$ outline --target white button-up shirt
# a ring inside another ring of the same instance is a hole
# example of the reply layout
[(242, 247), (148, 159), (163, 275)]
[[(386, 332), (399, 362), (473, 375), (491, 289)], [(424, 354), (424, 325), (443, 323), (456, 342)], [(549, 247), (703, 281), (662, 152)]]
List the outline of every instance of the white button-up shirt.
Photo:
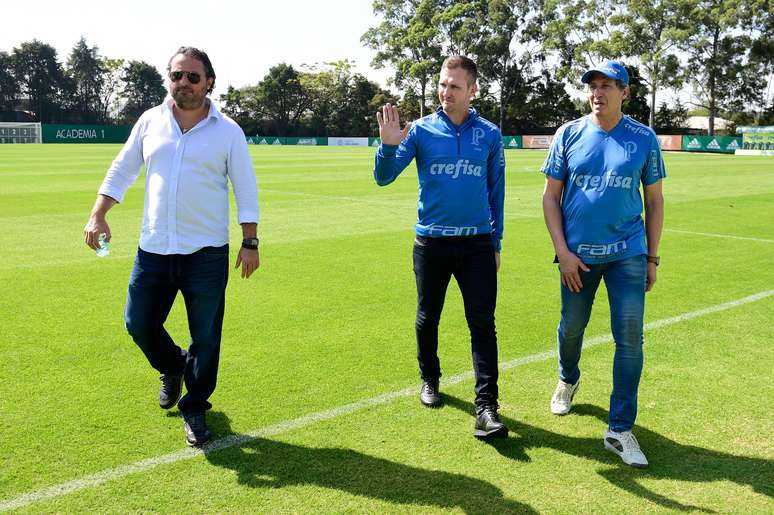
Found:
[(254, 171), (243, 131), (233, 120), (218, 111), (211, 101), (208, 116), (183, 135), (172, 111), (173, 100), (169, 97), (164, 103), (143, 113), (133, 128), (129, 138), (109, 169), (98, 192), (121, 202), (127, 189), (136, 179), (143, 164), (146, 170), (144, 216), (139, 245), (145, 251), (158, 254), (190, 254), (206, 246), (222, 246), (229, 242), (229, 207), (228, 180), (232, 183), (237, 207), (239, 223), (257, 223), (259, 219), (258, 193)]

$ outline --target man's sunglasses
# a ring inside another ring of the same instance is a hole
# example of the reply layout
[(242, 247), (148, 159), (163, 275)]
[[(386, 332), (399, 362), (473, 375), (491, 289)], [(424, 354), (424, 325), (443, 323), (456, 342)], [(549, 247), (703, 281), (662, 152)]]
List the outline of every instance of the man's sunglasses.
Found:
[(172, 82), (177, 82), (181, 80), (185, 75), (188, 81), (192, 84), (196, 84), (200, 82), (201, 78), (200, 74), (196, 72), (173, 71), (169, 71), (169, 77)]

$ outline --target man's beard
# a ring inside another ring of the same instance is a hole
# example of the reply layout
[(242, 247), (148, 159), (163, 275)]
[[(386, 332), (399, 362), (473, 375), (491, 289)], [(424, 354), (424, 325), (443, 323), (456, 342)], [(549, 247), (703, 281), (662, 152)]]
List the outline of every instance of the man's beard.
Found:
[(206, 96), (205, 94), (199, 95), (189, 89), (190, 95), (184, 95), (181, 90), (175, 90), (172, 92), (172, 96), (175, 103), (180, 109), (187, 110), (194, 110), (200, 108), (204, 103)]

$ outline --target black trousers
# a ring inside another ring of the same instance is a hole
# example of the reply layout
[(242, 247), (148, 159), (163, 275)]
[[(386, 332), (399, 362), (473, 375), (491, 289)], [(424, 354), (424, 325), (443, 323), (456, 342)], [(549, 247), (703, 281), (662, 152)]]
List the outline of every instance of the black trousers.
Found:
[(465, 314), (471, 337), (472, 358), (476, 381), (475, 388), (477, 409), (489, 405), (497, 405), (498, 393), (498, 360), (495, 324), (495, 312), (497, 289), (497, 277), (494, 247), (490, 234), (466, 237), (436, 238), (416, 237), (413, 250), (413, 263), (417, 286), (418, 300), (416, 323), (417, 355), (422, 379), (440, 378), (441, 370), (437, 353), (438, 345), (438, 327), (448, 285), (452, 276), (456, 279), (463, 298)]

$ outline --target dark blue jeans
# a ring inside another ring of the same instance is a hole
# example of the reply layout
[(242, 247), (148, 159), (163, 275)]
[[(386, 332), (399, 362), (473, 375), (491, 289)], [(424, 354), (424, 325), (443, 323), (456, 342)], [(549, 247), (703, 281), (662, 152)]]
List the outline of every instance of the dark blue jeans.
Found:
[[(208, 399), (215, 389), (216, 383), (228, 271), (228, 245), (221, 247), (205, 247), (190, 255), (159, 255), (138, 249), (128, 288), (125, 318), (127, 330), (153, 367), (163, 374), (184, 374), (187, 392), (177, 404), (182, 414), (202, 412), (211, 408)], [(182, 294), (186, 307), (191, 340), (187, 352), (177, 346), (163, 326), (179, 290)]]
[(456, 238), (434, 238), (416, 237), (413, 250), (413, 265), (416, 278), (418, 297), (416, 324), (417, 354), (422, 379), (440, 378), (441, 372), (438, 356), (438, 327), (448, 285), (452, 276), (456, 279), (462, 295), (466, 317), (471, 337), (472, 357), (476, 381), (475, 388), (477, 409), (487, 405), (497, 405), (498, 393), (498, 360), (495, 324), (495, 312), (497, 289), (497, 276), (493, 245), (490, 234)]
[(565, 383), (574, 384), (580, 379), (579, 363), (584, 332), (589, 320), (595, 295), (601, 280), (604, 279), (608, 294), (612, 332), (615, 342), (615, 350), (613, 366), (613, 390), (610, 398), (609, 429), (619, 432), (631, 430), (636, 420), (638, 387), (643, 365), (643, 321), (647, 267), (645, 254), (617, 261), (596, 265), (589, 265), (590, 272), (579, 272), (583, 286), (580, 292), (575, 293), (561, 285), (562, 312), (558, 331), (559, 377)]

